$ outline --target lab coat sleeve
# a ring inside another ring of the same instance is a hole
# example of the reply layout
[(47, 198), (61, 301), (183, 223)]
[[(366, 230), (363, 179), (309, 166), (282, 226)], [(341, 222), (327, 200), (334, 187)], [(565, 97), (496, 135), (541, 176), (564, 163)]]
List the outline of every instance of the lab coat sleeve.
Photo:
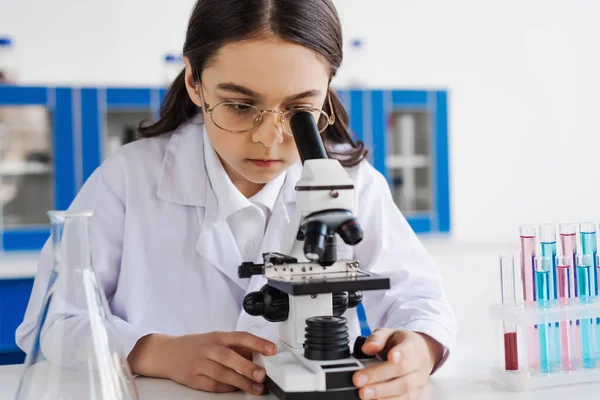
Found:
[[(104, 290), (109, 303), (116, 289), (119, 278), (122, 251), (124, 238), (126, 185), (123, 170), (124, 164), (112, 161), (96, 170), (86, 182), (69, 208), (73, 211), (93, 210), (94, 214), (90, 227), (90, 233), (92, 253), (92, 261), (100, 287)], [(35, 326), (44, 300), (53, 265), (52, 246), (50, 240), (45, 245), (41, 253), (32, 292), (24, 319), (16, 332), (16, 341), (19, 347), (27, 353), (31, 350), (35, 337)], [(118, 342), (127, 357), (140, 338), (153, 332), (132, 324), (117, 316), (110, 315)], [(63, 315), (53, 316), (54, 320), (64, 323), (64, 332), (76, 332), (76, 327), (70, 325), (76, 323), (78, 318), (86, 318), (76, 310), (81, 310), (82, 304), (72, 304), (60, 309)], [(71, 317), (69, 309), (74, 314), (78, 314), (76, 319)]]
[(434, 367), (435, 372), (446, 360), (450, 349), (454, 346), (456, 331), (456, 323), (454, 314), (445, 297), (440, 275), (433, 261), (394, 202), (387, 182), (384, 177), (369, 164), (363, 163), (363, 175), (360, 179), (365, 183), (360, 191), (358, 199), (358, 218), (364, 232), (364, 238), (355, 248), (355, 256), (363, 269), (390, 277), (391, 288), (386, 291), (365, 291), (363, 302), (369, 325), (372, 329), (380, 327), (413, 331), (427, 334), (445, 347), (443, 360)]

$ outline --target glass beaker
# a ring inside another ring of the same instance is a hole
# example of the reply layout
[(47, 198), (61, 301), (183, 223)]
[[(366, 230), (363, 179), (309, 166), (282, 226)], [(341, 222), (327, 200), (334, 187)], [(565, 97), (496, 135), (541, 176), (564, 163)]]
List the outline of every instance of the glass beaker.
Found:
[(110, 319), (111, 314), (103, 289), (99, 284), (92, 263), (90, 233), (89, 228), (93, 212), (72, 212), (50, 211), (51, 230), (54, 265), (35, 331), (35, 339), (31, 350), (27, 355), (22, 376), (16, 396), (17, 400), (71, 399), (114, 400), (125, 400), (138, 399), (137, 390), (127, 362)]

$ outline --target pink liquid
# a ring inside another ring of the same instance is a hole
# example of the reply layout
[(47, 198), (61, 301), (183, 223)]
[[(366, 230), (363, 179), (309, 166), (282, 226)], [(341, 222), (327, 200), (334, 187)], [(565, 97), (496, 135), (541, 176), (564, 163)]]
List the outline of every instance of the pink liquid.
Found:
[[(561, 365), (563, 369), (568, 370), (573, 369), (574, 352), (573, 343), (573, 339), (571, 329), (571, 321), (561, 321), (559, 327), (561, 342)], [(559, 300), (562, 303), (567, 303), (571, 292), (570, 277), (571, 275), (570, 266), (565, 266), (557, 265), (557, 285)]]
[(577, 297), (577, 289), (575, 269), (576, 262), (575, 258), (577, 251), (576, 234), (560, 234), (560, 244), (563, 255), (573, 255), (573, 260), (572, 264), (573, 268), (571, 268), (570, 273), (570, 287), (572, 296)]
[[(534, 258), (536, 254), (536, 240), (535, 236), (520, 236), (521, 246), (521, 262), (523, 285), (523, 300), (527, 303), (531, 303), (536, 300), (535, 285), (534, 262)], [(531, 327), (527, 329), (527, 336), (528, 360), (529, 368), (536, 369), (539, 367), (539, 336), (536, 327)]]
[[(577, 288), (577, 275), (575, 271), (577, 248), (576, 234), (564, 234), (560, 233), (560, 244), (563, 255), (573, 255), (572, 268), (569, 268), (570, 285), (570, 297), (578, 297)], [(572, 340), (571, 343), (574, 346), (570, 349), (573, 353), (571, 359), (572, 364), (577, 360), (581, 360), (581, 348), (579, 340)], [(574, 320), (570, 322), (573, 326), (575, 331), (574, 333), (575, 337), (581, 337), (579, 322)], [(562, 332), (563, 328), (561, 324), (561, 335), (564, 339)], [(562, 345), (564, 349), (564, 343)]]

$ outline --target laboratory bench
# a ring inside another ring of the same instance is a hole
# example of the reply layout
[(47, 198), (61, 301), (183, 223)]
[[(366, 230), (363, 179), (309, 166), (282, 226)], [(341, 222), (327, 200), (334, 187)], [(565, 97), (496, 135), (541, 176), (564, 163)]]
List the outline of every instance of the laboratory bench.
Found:
[[(509, 390), (498, 386), (489, 379), (488, 370), (488, 362), (480, 356), (464, 361), (461, 365), (448, 366), (439, 371), (430, 381), (425, 389), (421, 400), (561, 400), (565, 398), (577, 398), (581, 400), (597, 400), (600, 389), (600, 383), (538, 390), (529, 392), (521, 392)], [(256, 399), (256, 397), (240, 392), (228, 394), (213, 394), (193, 390), (168, 380), (137, 377), (135, 381), (140, 396), (140, 400), (163, 399), (226, 400)], [(10, 366), (0, 366), (0, 400), (13, 400), (19, 381), (22, 370), (22, 365), (12, 365)], [(259, 397), (266, 400), (276, 400), (276, 396), (270, 395)]]

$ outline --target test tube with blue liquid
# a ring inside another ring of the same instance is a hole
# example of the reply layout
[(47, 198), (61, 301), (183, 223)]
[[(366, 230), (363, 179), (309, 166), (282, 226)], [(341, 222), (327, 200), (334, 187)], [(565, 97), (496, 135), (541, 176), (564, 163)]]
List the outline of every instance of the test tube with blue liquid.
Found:
[(597, 242), (596, 223), (581, 223), (580, 225), (582, 254), (591, 256), (591, 265), (595, 268), (592, 268), (590, 278), (591, 278), (590, 285), (591, 293), (590, 291), (590, 296), (598, 296), (597, 274), (595, 262), (596, 262), (597, 248)]
[[(598, 296), (597, 271), (597, 241), (596, 224), (592, 222), (580, 223), (580, 225), (582, 254), (591, 256), (590, 277), (590, 289), (589, 296)], [(596, 335), (600, 334), (600, 317), (595, 320), (595, 324)]]
[[(597, 318), (596, 323), (596, 354), (598, 362), (600, 362), (600, 324)], [(600, 288), (600, 254), (596, 254), (596, 275), (597, 279), (596, 286)]]
[[(592, 270), (593, 266), (593, 261), (589, 254), (579, 254), (576, 258), (576, 269), (578, 289), (579, 299), (580, 303), (587, 303), (591, 302), (591, 281), (593, 274)], [(581, 343), (582, 355), (582, 368), (596, 368), (596, 360), (594, 319), (585, 318), (580, 320)]]
[[(557, 239), (556, 224), (545, 224), (540, 226), (540, 237), (541, 257), (549, 257), (550, 261), (549, 282), (549, 291), (550, 295), (549, 300), (553, 300), (558, 298), (557, 283), (556, 257), (557, 251)], [(560, 336), (551, 334), (554, 342), (550, 347), (556, 352), (553, 358), (556, 362), (560, 366), (561, 355), (560, 354)], [(558, 332), (559, 324), (555, 323), (555, 329), (550, 330), (551, 333)]]
[[(552, 300), (551, 293), (551, 271), (553, 267), (553, 263), (551, 258), (546, 256), (537, 256), (535, 259), (535, 280), (537, 299), (537, 306), (540, 308), (548, 308)], [(540, 371), (544, 373), (549, 373), (554, 372), (556, 367), (555, 352), (555, 345), (554, 324), (548, 323), (539, 323), (538, 328), (539, 354), (539, 363)]]

